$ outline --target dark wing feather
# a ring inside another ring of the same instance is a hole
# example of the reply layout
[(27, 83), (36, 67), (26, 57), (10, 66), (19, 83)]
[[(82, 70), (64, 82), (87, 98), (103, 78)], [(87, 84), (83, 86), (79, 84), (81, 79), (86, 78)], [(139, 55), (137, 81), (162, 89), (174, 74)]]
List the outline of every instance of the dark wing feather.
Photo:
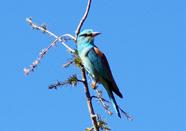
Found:
[(94, 67), (97, 72), (110, 86), (109, 88), (113, 91), (120, 97), (122, 98), (122, 95), (119, 90), (116, 84), (112, 75), (112, 73), (110, 69), (109, 64), (104, 54), (96, 47), (93, 48), (88, 51), (87, 55), (89, 58), (91, 62), (94, 66)]

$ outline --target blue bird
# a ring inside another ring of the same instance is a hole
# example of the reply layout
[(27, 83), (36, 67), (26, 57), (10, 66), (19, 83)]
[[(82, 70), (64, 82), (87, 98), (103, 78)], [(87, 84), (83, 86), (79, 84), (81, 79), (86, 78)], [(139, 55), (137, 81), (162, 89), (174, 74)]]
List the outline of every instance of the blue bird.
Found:
[(94, 43), (94, 37), (100, 34), (99, 32), (93, 32), (93, 30), (91, 29), (87, 29), (79, 33), (77, 40), (77, 46), (78, 54), (86, 71), (87, 71), (90, 76), (92, 80), (92, 84), (91, 84), (93, 89), (96, 88), (96, 84), (99, 83), (101, 83), (104, 87), (105, 88), (112, 103), (114, 108), (117, 113), (120, 118), (121, 116), (119, 110), (119, 108), (116, 102), (113, 92), (121, 98), (123, 97), (116, 84), (109, 66), (109, 64), (104, 54), (105, 53), (102, 53)]

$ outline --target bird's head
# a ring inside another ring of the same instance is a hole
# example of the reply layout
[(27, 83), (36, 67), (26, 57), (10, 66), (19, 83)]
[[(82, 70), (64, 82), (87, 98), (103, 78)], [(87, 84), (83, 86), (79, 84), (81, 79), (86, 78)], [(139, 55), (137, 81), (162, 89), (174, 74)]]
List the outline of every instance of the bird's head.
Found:
[(81, 32), (80, 33), (77, 38), (77, 44), (86, 43), (93, 43), (95, 36), (96, 36), (100, 34), (99, 32), (95, 32), (91, 29), (86, 29)]

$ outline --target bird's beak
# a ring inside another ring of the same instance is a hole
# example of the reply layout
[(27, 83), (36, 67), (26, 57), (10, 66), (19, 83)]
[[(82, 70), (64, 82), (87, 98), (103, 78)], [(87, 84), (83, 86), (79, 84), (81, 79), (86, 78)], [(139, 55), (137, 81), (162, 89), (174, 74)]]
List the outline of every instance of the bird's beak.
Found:
[(98, 32), (93, 32), (92, 35), (94, 37), (102, 33)]

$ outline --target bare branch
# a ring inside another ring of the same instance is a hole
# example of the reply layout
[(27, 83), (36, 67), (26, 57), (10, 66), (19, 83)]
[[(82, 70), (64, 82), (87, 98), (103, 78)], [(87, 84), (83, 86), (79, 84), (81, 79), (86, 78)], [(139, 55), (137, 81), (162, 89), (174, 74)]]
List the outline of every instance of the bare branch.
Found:
[(82, 79), (84, 86), (85, 93), (86, 95), (88, 108), (91, 120), (94, 127), (95, 131), (99, 131), (99, 129), (97, 121), (97, 117), (95, 113), (94, 114), (94, 109), (92, 103), (90, 94), (89, 90), (86, 76), (84, 67), (82, 68), (81, 69), (82, 75)]
[(65, 68), (66, 68), (70, 66), (70, 65), (74, 63), (74, 60), (70, 60), (62, 66)]
[(52, 84), (47, 87), (50, 89), (57, 89), (57, 88), (65, 85), (69, 85), (74, 87), (77, 86), (78, 82), (82, 82), (83, 81), (78, 79), (76, 74), (75, 74), (73, 75), (72, 75), (66, 80), (62, 82), (58, 81), (57, 82), (57, 83)]
[(49, 89), (56, 89), (57, 91), (58, 87), (60, 87), (65, 85), (69, 82), (66, 81), (62, 82), (61, 81), (57, 81), (57, 83), (49, 85), (48, 88)]
[(55, 34), (47, 30), (46, 26), (42, 26), (44, 25), (40, 26), (36, 25), (38, 24), (33, 23), (31, 16), (30, 18), (26, 18), (26, 20), (30, 26), (34, 29), (41, 30), (43, 32), (45, 32), (52, 36), (56, 38), (58, 38)]
[(56, 38), (57, 41), (61, 42), (62, 45), (67, 48), (70, 52), (74, 53), (75, 52), (74, 49), (71, 48), (66, 44), (64, 42), (65, 39), (62, 39), (66, 36), (67, 36), (71, 38), (71, 39), (75, 41), (75, 39), (72, 35), (68, 34), (61, 35), (60, 37), (59, 37), (47, 29), (46, 26), (38, 26), (37, 24), (33, 23), (32, 19), (31, 18), (27, 18), (26, 20), (33, 29), (41, 30), (42, 32), (47, 33), (51, 36), (54, 36), (52, 37)]
[[(105, 104), (107, 103), (111, 104), (109, 101), (103, 98), (101, 91), (100, 92), (97, 88), (96, 90), (97, 96), (92, 96), (92, 98), (97, 98), (104, 108), (109, 115), (112, 115), (112, 113), (109, 109), (109, 105)], [(132, 119), (133, 121), (133, 117), (126, 112), (118, 105), (119, 110), (124, 114), (127, 119), (131, 121)]]
[(128, 120), (132, 121), (133, 119), (133, 117), (131, 116), (120, 107), (118, 105), (118, 107), (120, 110), (125, 116)]
[[(46, 54), (49, 50), (51, 48), (55, 46), (58, 41), (61, 42), (62, 45), (68, 49), (71, 53), (75, 53), (75, 50), (71, 48), (66, 44), (65, 45), (65, 41), (71, 40), (75, 41), (75, 39), (72, 35), (68, 34), (61, 35), (60, 37), (59, 37), (53, 33), (48, 30), (46, 26), (47, 25), (43, 25), (39, 26), (37, 24), (33, 23), (32, 19), (31, 18), (27, 18), (26, 20), (33, 29), (41, 30), (42, 32), (47, 33), (52, 36), (56, 38), (48, 47), (43, 49), (40, 53), (38, 58), (31, 64), (29, 68), (24, 68), (24, 74), (27, 75), (36, 68), (42, 59)], [(68, 39), (65, 37), (69, 37)]]
[(97, 95), (96, 99), (97, 97), (99, 101), (105, 110), (109, 115), (110, 115), (114, 114), (109, 110), (109, 105), (108, 105), (104, 102), (111, 103), (109, 102), (102, 97), (102, 92), (97, 89), (96, 90)]
[(90, 8), (92, 0), (88, 0), (88, 4), (87, 5), (86, 10), (78, 26), (75, 33), (75, 37), (77, 40), (77, 37), (80, 32), (81, 28), (83, 25), (88, 15)]
[(51, 44), (46, 48), (45, 48), (39, 53), (39, 57), (31, 64), (29, 68), (24, 68), (24, 74), (27, 75), (32, 71), (34, 71), (34, 70), (39, 64), (42, 59), (47, 53), (49, 49), (56, 45), (57, 40), (55, 40), (51, 43), (53, 44)]
[[(64, 38), (64, 40), (73, 40), (75, 43), (76, 38), (75, 40), (75, 37), (70, 34), (65, 34), (61, 36), (63, 37), (61, 38)], [(71, 39), (65, 39), (65, 36), (69, 37)]]

